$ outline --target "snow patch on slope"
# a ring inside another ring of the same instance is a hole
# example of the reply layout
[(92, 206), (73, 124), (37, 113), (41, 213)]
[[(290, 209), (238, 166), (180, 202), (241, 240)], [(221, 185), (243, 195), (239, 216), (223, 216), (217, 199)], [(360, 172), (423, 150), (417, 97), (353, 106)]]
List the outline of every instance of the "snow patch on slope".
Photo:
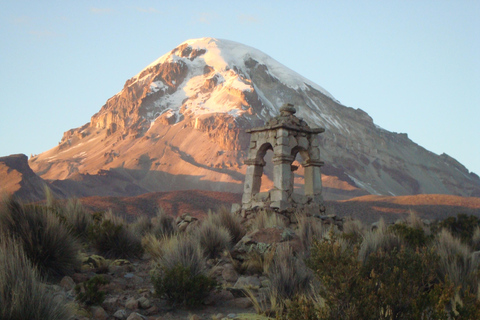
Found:
[[(186, 57), (181, 57), (171, 52), (154, 61), (134, 77), (130, 85), (140, 82), (149, 83), (149, 73), (145, 71), (159, 64), (179, 62), (180, 61), (188, 67), (187, 81), (181, 84), (173, 94), (165, 94), (153, 103), (156, 110), (151, 112), (150, 116), (158, 116), (163, 110), (170, 109), (178, 114), (183, 106), (184, 111), (196, 115), (211, 113), (227, 113), (237, 117), (245, 112), (244, 106), (249, 104), (243, 100), (242, 92), (251, 92), (255, 90), (267, 105), (266, 110), (262, 110), (262, 117), (274, 117), (278, 112), (277, 107), (267, 100), (262, 93), (253, 86), (250, 79), (242, 75), (248, 74), (245, 62), (251, 58), (259, 63), (267, 66), (267, 71), (272, 77), (277, 79), (285, 85), (295, 90), (310, 90), (309, 86), (314, 88), (331, 98), (335, 99), (326, 90), (293, 71), (257, 49), (233, 41), (208, 38), (186, 40), (180, 46), (187, 44), (193, 50), (202, 50), (206, 52), (193, 59)], [(168, 88), (162, 81), (157, 81), (150, 84), (150, 94), (161, 91), (166, 92)], [(216, 82), (213, 92), (206, 90), (201, 90), (208, 80)], [(205, 65), (211, 67), (215, 70), (207, 76), (203, 73)], [(332, 124), (339, 125), (332, 120)], [(238, 73), (232, 69), (238, 70)]]

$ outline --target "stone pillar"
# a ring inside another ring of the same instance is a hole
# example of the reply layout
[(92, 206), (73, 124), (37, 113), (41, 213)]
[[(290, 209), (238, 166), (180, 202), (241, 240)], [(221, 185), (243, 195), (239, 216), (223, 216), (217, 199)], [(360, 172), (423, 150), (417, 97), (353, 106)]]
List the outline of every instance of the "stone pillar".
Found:
[(259, 193), (261, 185), (261, 179), (263, 172), (263, 167), (265, 166), (265, 162), (263, 160), (249, 159), (244, 161), (247, 166), (246, 174), (245, 176), (244, 191), (242, 199), (242, 204), (247, 204), (251, 202), (252, 198), (255, 194)]
[(304, 168), (305, 172), (305, 195), (308, 196), (313, 197), (313, 199), (317, 200), (316, 198), (321, 196), (322, 189), (321, 172), (320, 168), (324, 163), (322, 161), (309, 160), (302, 164)]
[(292, 182), (293, 174), (291, 170), (291, 164), (295, 158), (288, 155), (276, 155), (273, 159), (274, 169), (273, 167), (274, 184), (274, 188), (271, 192), (271, 207), (278, 208), (281, 210), (288, 208), (288, 199), (289, 195), (293, 193), (292, 186)]

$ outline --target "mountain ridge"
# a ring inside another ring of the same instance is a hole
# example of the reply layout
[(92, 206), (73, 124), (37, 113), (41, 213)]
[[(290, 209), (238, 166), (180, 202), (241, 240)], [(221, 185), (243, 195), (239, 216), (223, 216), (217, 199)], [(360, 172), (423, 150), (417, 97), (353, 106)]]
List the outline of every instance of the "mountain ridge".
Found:
[[(328, 91), (299, 75), (258, 50), (234, 42), (210, 38), (190, 39), (156, 60), (126, 82), (122, 90), (107, 101), (88, 123), (81, 127), (67, 131), (58, 146), (30, 159), (30, 165), (39, 176), (60, 186), (70, 184), (70, 189), (83, 190), (83, 196), (89, 195), (88, 185), (94, 184), (93, 179), (102, 180), (98, 189), (109, 196), (134, 195), (138, 192), (171, 191), (183, 188), (238, 192), (243, 191), (244, 157), (250, 139), (244, 130), (261, 125), (277, 114), (282, 103), (293, 103), (297, 108), (297, 114), (313, 127), (325, 127), (326, 131), (319, 139), (323, 159), (326, 164), (322, 169), (326, 198), (341, 199), (368, 194), (401, 195), (425, 193), (452, 194), (466, 196), (480, 196), (480, 179), (457, 161), (446, 155), (438, 156), (410, 140), (407, 135), (390, 132), (375, 125), (373, 119), (364, 111), (341, 105)], [(271, 187), (271, 168), (266, 167), (263, 188)], [(299, 170), (295, 184), (301, 189), (303, 171)]]

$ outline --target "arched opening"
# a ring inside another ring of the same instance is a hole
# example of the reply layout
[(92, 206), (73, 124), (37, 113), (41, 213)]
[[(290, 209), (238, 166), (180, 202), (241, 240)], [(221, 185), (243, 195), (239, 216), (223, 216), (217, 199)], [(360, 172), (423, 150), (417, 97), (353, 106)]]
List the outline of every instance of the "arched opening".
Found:
[(273, 155), (273, 146), (269, 143), (264, 143), (259, 149), (257, 153), (256, 160), (264, 163), (262, 174), (260, 181), (260, 185), (259, 192), (267, 192), (273, 188), (273, 165), (272, 161)]
[(263, 174), (261, 178), (261, 183), (260, 192), (267, 192), (272, 189), (273, 189), (273, 154), (274, 154), (272, 149), (268, 149), (265, 154), (263, 158), (265, 162), (265, 166), (263, 168)]
[(309, 158), (308, 152), (304, 149), (299, 146), (297, 146), (292, 149), (291, 154), (294, 157), (294, 161), (292, 163), (292, 168), (293, 176), (292, 174), (293, 184), (293, 193), (303, 195), (305, 195), (305, 172), (304, 168), (302, 164)]

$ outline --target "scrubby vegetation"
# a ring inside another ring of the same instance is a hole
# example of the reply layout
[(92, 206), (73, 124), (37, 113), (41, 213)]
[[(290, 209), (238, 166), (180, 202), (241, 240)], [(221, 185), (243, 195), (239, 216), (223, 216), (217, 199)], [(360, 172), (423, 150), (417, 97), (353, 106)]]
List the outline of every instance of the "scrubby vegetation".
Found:
[(30, 319), (61, 320), (70, 318), (70, 310), (62, 303), (55, 301), (54, 297), (48, 293), (45, 287), (42, 283), (42, 279), (34, 267), (24, 251), (22, 245), (14, 239), (9, 238), (4, 235), (0, 235), (0, 320), (21, 319)]
[(88, 232), (89, 236), (89, 240), (93, 247), (101, 254), (109, 258), (130, 258), (141, 257), (143, 253), (143, 248), (141, 244), (141, 239), (139, 235), (133, 231), (131, 226), (127, 224), (125, 220), (120, 217), (116, 216), (110, 211), (98, 216), (96, 220), (90, 226)]
[(42, 275), (52, 277), (61, 277), (73, 273), (75, 268), (79, 267), (78, 251), (80, 250), (79, 244), (70, 231), (52, 211), (47, 206), (33, 205), (23, 205), (17, 201), (11, 198), (3, 201), (0, 207), (0, 234), (6, 234), (15, 239), (22, 247), (25, 254), (34, 266), (40, 271)]
[(189, 236), (180, 237), (176, 236), (165, 241), (162, 258), (158, 259), (156, 269), (152, 271), (152, 282), (158, 296), (165, 297), (173, 304), (182, 304), (189, 307), (199, 305), (215, 285), (215, 281), (208, 276), (206, 261), (202, 250), (198, 242), (193, 237)]
[[(61, 277), (77, 272), (76, 285), (70, 278), (72, 301), (79, 308), (116, 304), (119, 300), (105, 298), (117, 291), (127, 289), (147, 297), (154, 289), (157, 299), (164, 299), (169, 307), (198, 307), (219, 292), (236, 300), (248, 295), (261, 318), (278, 319), (480, 319), (480, 251), (480, 223), (477, 217), (460, 215), (435, 223), (425, 223), (413, 213), (403, 221), (388, 225), (382, 220), (368, 227), (356, 220), (312, 216), (302, 212), (288, 216), (264, 209), (244, 219), (223, 208), (200, 219), (183, 214), (174, 219), (160, 209), (153, 217), (139, 217), (131, 223), (109, 211), (90, 214), (78, 200), (57, 201), (49, 197), (46, 204), (24, 205), (12, 199), (5, 199), (0, 207), (0, 305), (12, 307), (0, 308), (0, 319), (67, 319), (69, 312), (46, 288), (44, 279), (58, 284)], [(131, 272), (140, 264), (145, 265), (143, 279)], [(139, 283), (146, 284), (140, 291), (135, 286)]]
[(106, 292), (101, 288), (110, 282), (101, 275), (95, 275), (95, 276), (84, 282), (75, 286), (75, 290), (77, 294), (76, 299), (77, 300), (87, 305), (100, 305), (105, 299)]

